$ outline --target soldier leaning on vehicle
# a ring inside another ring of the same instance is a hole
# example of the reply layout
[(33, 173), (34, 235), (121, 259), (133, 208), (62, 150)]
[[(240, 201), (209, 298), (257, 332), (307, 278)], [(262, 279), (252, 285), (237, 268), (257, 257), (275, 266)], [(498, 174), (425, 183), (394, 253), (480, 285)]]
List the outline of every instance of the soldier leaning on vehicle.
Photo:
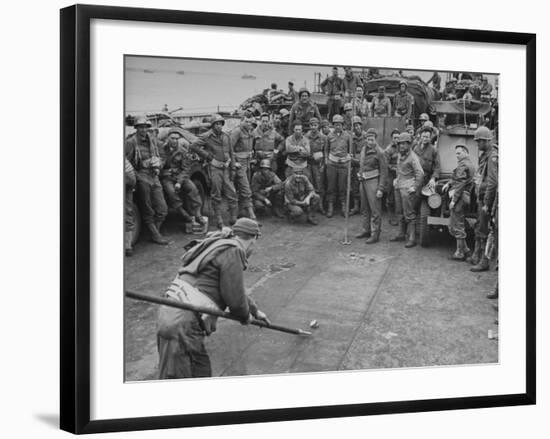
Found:
[(449, 232), (456, 240), (456, 252), (449, 258), (453, 260), (463, 261), (471, 254), (466, 242), (465, 216), (464, 211), (470, 204), (470, 192), (475, 173), (475, 168), (470, 160), (468, 148), (462, 144), (455, 145), (455, 152), (457, 159), (457, 166), (454, 170), (450, 181), (443, 186), (443, 192), (448, 192), (450, 216)]
[(333, 118), (333, 115), (340, 114), (342, 106), (344, 91), (344, 83), (342, 79), (338, 76), (338, 67), (333, 67), (332, 72), (332, 76), (326, 78), (320, 85), (320, 86), (324, 93), (328, 96), (328, 100), (327, 104), (328, 108), (328, 116), (329, 120)]
[(406, 120), (411, 120), (414, 104), (414, 98), (411, 93), (407, 92), (408, 86), (407, 81), (400, 81), (400, 88), (399, 92), (395, 94), (394, 99), (394, 115), (404, 118)]
[(414, 153), (417, 155), (424, 172), (424, 177), (423, 186), (427, 185), (430, 189), (434, 190), (436, 183), (440, 176), (441, 169), (439, 152), (432, 143), (432, 137), (433, 133), (431, 129), (427, 128), (423, 128), (421, 132), (420, 140), (413, 149)]
[(142, 216), (143, 222), (150, 231), (152, 241), (161, 245), (167, 245), (168, 241), (160, 234), (160, 229), (167, 215), (167, 207), (159, 177), (161, 162), (159, 151), (155, 138), (147, 132), (151, 124), (146, 118), (138, 118), (135, 123), (136, 133), (126, 140), (125, 151), (126, 157), (130, 162), (136, 172), (136, 189)]
[(221, 210), (222, 197), (226, 199), (230, 213), (230, 224), (234, 224), (237, 219), (237, 210), (238, 208), (236, 191), (232, 179), (232, 174), (235, 168), (235, 163), (233, 157), (233, 152), (229, 135), (223, 131), (225, 121), (221, 115), (216, 114), (212, 116), (210, 130), (204, 133), (191, 145), (190, 150), (196, 153), (209, 162), (209, 172), (211, 183), (211, 198), (212, 206), (217, 222), (217, 226), (221, 229), (224, 225)]
[(373, 98), (372, 111), (372, 117), (388, 117), (392, 115), (392, 108), (390, 99), (385, 95), (385, 86), (378, 86), (378, 94)]

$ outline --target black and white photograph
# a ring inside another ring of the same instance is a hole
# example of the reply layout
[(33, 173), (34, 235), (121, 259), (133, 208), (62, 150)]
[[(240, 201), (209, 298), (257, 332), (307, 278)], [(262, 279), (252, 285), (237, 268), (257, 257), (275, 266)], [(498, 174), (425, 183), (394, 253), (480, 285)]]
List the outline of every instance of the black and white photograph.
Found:
[(411, 70), (395, 66), (343, 65), (322, 65), (150, 56), (124, 55), (124, 138), (123, 199), (124, 227), (124, 317), (124, 382), (349, 371), (376, 369), (431, 368), (499, 363), (498, 239), (499, 209), (499, 72), (471, 72), (466, 61), (462, 71)]

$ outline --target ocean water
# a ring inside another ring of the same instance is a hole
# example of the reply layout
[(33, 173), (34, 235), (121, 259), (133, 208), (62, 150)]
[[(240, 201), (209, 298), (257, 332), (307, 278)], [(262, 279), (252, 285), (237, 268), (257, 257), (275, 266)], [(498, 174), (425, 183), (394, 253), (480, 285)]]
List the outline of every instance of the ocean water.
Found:
[[(286, 92), (288, 88), (288, 81), (293, 81), (296, 90), (304, 86), (313, 89), (316, 72), (321, 72), (322, 79), (331, 73), (331, 68), (326, 66), (297, 65), (265, 63), (165, 58), (128, 56), (125, 60), (125, 113), (135, 114), (161, 111), (166, 104), (170, 111), (181, 107), (185, 112), (203, 112), (232, 111), (248, 97), (260, 93), (274, 82)], [(432, 75), (431, 71), (404, 71), (405, 75), (418, 75), (427, 81)], [(252, 75), (255, 79), (243, 79), (242, 75)], [(340, 68), (340, 77), (345, 73)], [(444, 79), (445, 74), (439, 73)], [(494, 77), (489, 80), (494, 83)]]

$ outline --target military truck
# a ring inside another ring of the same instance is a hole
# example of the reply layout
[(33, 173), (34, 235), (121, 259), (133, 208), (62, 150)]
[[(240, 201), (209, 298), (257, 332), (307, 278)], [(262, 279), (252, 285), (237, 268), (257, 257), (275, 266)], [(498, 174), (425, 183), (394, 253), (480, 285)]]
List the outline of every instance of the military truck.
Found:
[[(449, 181), (456, 166), (455, 146), (460, 143), (467, 146), (473, 166), (478, 167), (478, 148), (473, 136), (475, 131), (483, 122), (485, 117), (491, 110), (491, 104), (484, 102), (460, 99), (453, 101), (432, 101), (434, 125), (439, 131), (437, 142), (441, 163), (441, 174), (436, 186), (435, 193), (429, 196), (422, 195), (419, 210), (419, 220), (417, 224), (417, 232), (421, 246), (429, 246), (431, 235), (437, 231), (446, 232), (450, 221), (449, 200), (447, 194), (443, 192), (443, 186)], [(477, 204), (472, 190), (471, 197), (471, 202), (465, 213), (467, 231), (471, 234), (477, 215)]]

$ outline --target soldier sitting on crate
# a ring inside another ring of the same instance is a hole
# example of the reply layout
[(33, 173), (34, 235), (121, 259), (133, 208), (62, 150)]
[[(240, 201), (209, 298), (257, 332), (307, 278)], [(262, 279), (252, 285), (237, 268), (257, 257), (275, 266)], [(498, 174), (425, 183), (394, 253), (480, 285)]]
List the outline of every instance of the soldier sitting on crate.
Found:
[(470, 254), (470, 250), (466, 243), (465, 217), (464, 211), (470, 203), (470, 192), (475, 174), (475, 169), (470, 159), (468, 150), (465, 145), (459, 144), (455, 146), (455, 152), (457, 159), (457, 166), (454, 170), (451, 180), (443, 186), (444, 193), (448, 191), (450, 216), (449, 233), (456, 239), (457, 245), (455, 253), (449, 258), (453, 260), (464, 261)]
[(264, 159), (260, 161), (259, 170), (255, 172), (252, 178), (251, 185), (254, 207), (257, 212), (270, 213), (273, 206), (273, 213), (279, 218), (283, 217), (280, 208), (282, 207), (283, 195), (283, 184), (279, 178), (272, 169), (272, 165), (270, 159)]
[[(161, 150), (161, 156), (164, 161), (164, 165), (160, 175), (161, 181), (164, 191), (165, 197), (169, 205), (176, 210), (181, 215), (185, 222), (197, 222), (202, 225), (204, 221), (201, 214), (202, 201), (199, 192), (197, 188), (190, 178), (190, 172), (194, 159), (187, 146), (180, 145), (179, 142), (181, 135), (177, 129), (169, 132), (167, 141)], [(187, 212), (183, 206), (182, 194), (186, 196), (191, 214)]]
[(289, 215), (289, 219), (293, 220), (298, 218), (305, 212), (307, 215), (307, 222), (313, 225), (318, 224), (315, 218), (315, 212), (317, 211), (320, 200), (319, 195), (315, 193), (313, 186), (302, 170), (296, 170), (293, 174), (288, 177), (284, 184), (284, 189), (285, 207)]

